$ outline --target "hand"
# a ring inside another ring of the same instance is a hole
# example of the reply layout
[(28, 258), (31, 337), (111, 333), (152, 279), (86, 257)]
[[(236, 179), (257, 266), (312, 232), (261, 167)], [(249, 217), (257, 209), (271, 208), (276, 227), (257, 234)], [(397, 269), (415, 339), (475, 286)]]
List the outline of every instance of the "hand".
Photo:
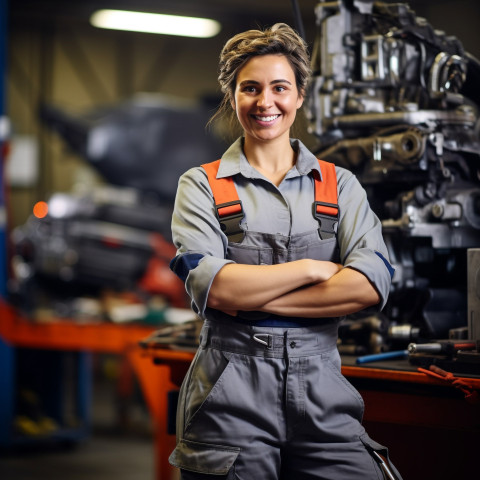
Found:
[(314, 279), (312, 283), (320, 283), (328, 280), (334, 275), (338, 273), (343, 267), (343, 265), (328, 261), (309, 260), (310, 263), (309, 268), (313, 268), (313, 277)]

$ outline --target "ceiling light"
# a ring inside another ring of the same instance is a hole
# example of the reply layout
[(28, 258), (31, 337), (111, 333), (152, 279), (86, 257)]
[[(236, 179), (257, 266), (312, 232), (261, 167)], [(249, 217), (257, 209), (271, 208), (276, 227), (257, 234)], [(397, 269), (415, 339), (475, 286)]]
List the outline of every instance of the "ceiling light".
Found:
[(117, 10), (100, 10), (91, 15), (90, 21), (92, 25), (101, 28), (151, 33), (202, 38), (207, 38), (212, 37), (219, 33), (221, 27), (218, 21), (210, 19), (159, 14)]

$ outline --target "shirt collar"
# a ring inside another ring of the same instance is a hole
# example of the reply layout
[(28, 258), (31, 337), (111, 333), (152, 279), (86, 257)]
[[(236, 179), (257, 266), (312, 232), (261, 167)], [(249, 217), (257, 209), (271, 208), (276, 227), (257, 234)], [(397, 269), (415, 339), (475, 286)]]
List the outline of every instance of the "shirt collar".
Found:
[[(217, 175), (217, 178), (221, 178), (233, 176), (240, 173), (247, 178), (260, 178), (259, 174), (248, 162), (243, 152), (243, 137), (239, 137), (222, 156)], [(299, 175), (304, 175), (309, 174), (312, 170), (316, 170), (319, 174), (321, 179), (321, 173), (318, 161), (314, 154), (310, 152), (306, 146), (299, 139), (289, 139), (293, 149), (298, 152), (296, 164), (296, 169)], [(288, 177), (296, 176), (293, 172)]]

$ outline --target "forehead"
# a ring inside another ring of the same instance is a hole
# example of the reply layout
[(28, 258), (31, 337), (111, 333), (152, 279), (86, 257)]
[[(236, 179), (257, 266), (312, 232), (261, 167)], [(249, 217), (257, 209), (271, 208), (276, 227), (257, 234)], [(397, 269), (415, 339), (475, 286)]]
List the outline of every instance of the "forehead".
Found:
[(269, 82), (275, 80), (279, 80), (283, 79), (289, 81), (293, 84), (295, 81), (295, 73), (287, 58), (283, 55), (264, 55), (260, 56), (255, 56), (248, 60), (245, 64), (239, 71), (237, 77), (237, 83), (248, 80), (257, 81), (265, 81)]

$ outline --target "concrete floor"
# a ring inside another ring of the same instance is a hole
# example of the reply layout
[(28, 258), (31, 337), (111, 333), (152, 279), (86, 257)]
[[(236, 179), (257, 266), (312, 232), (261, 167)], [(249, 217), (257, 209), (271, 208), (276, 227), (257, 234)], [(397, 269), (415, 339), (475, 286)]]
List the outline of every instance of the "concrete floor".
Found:
[(90, 438), (68, 449), (55, 447), (13, 452), (0, 455), (0, 479), (5, 480), (132, 480), (154, 480), (154, 466), (153, 443), (150, 439), (136, 435), (116, 435), (104, 433), (94, 433)]
[(119, 401), (114, 380), (97, 375), (93, 385), (91, 412), (91, 434), (81, 440), (69, 445), (48, 444), (37, 442), (7, 449), (0, 449), (0, 480), (155, 480), (155, 469), (154, 446), (151, 419), (138, 391), (130, 398)]

